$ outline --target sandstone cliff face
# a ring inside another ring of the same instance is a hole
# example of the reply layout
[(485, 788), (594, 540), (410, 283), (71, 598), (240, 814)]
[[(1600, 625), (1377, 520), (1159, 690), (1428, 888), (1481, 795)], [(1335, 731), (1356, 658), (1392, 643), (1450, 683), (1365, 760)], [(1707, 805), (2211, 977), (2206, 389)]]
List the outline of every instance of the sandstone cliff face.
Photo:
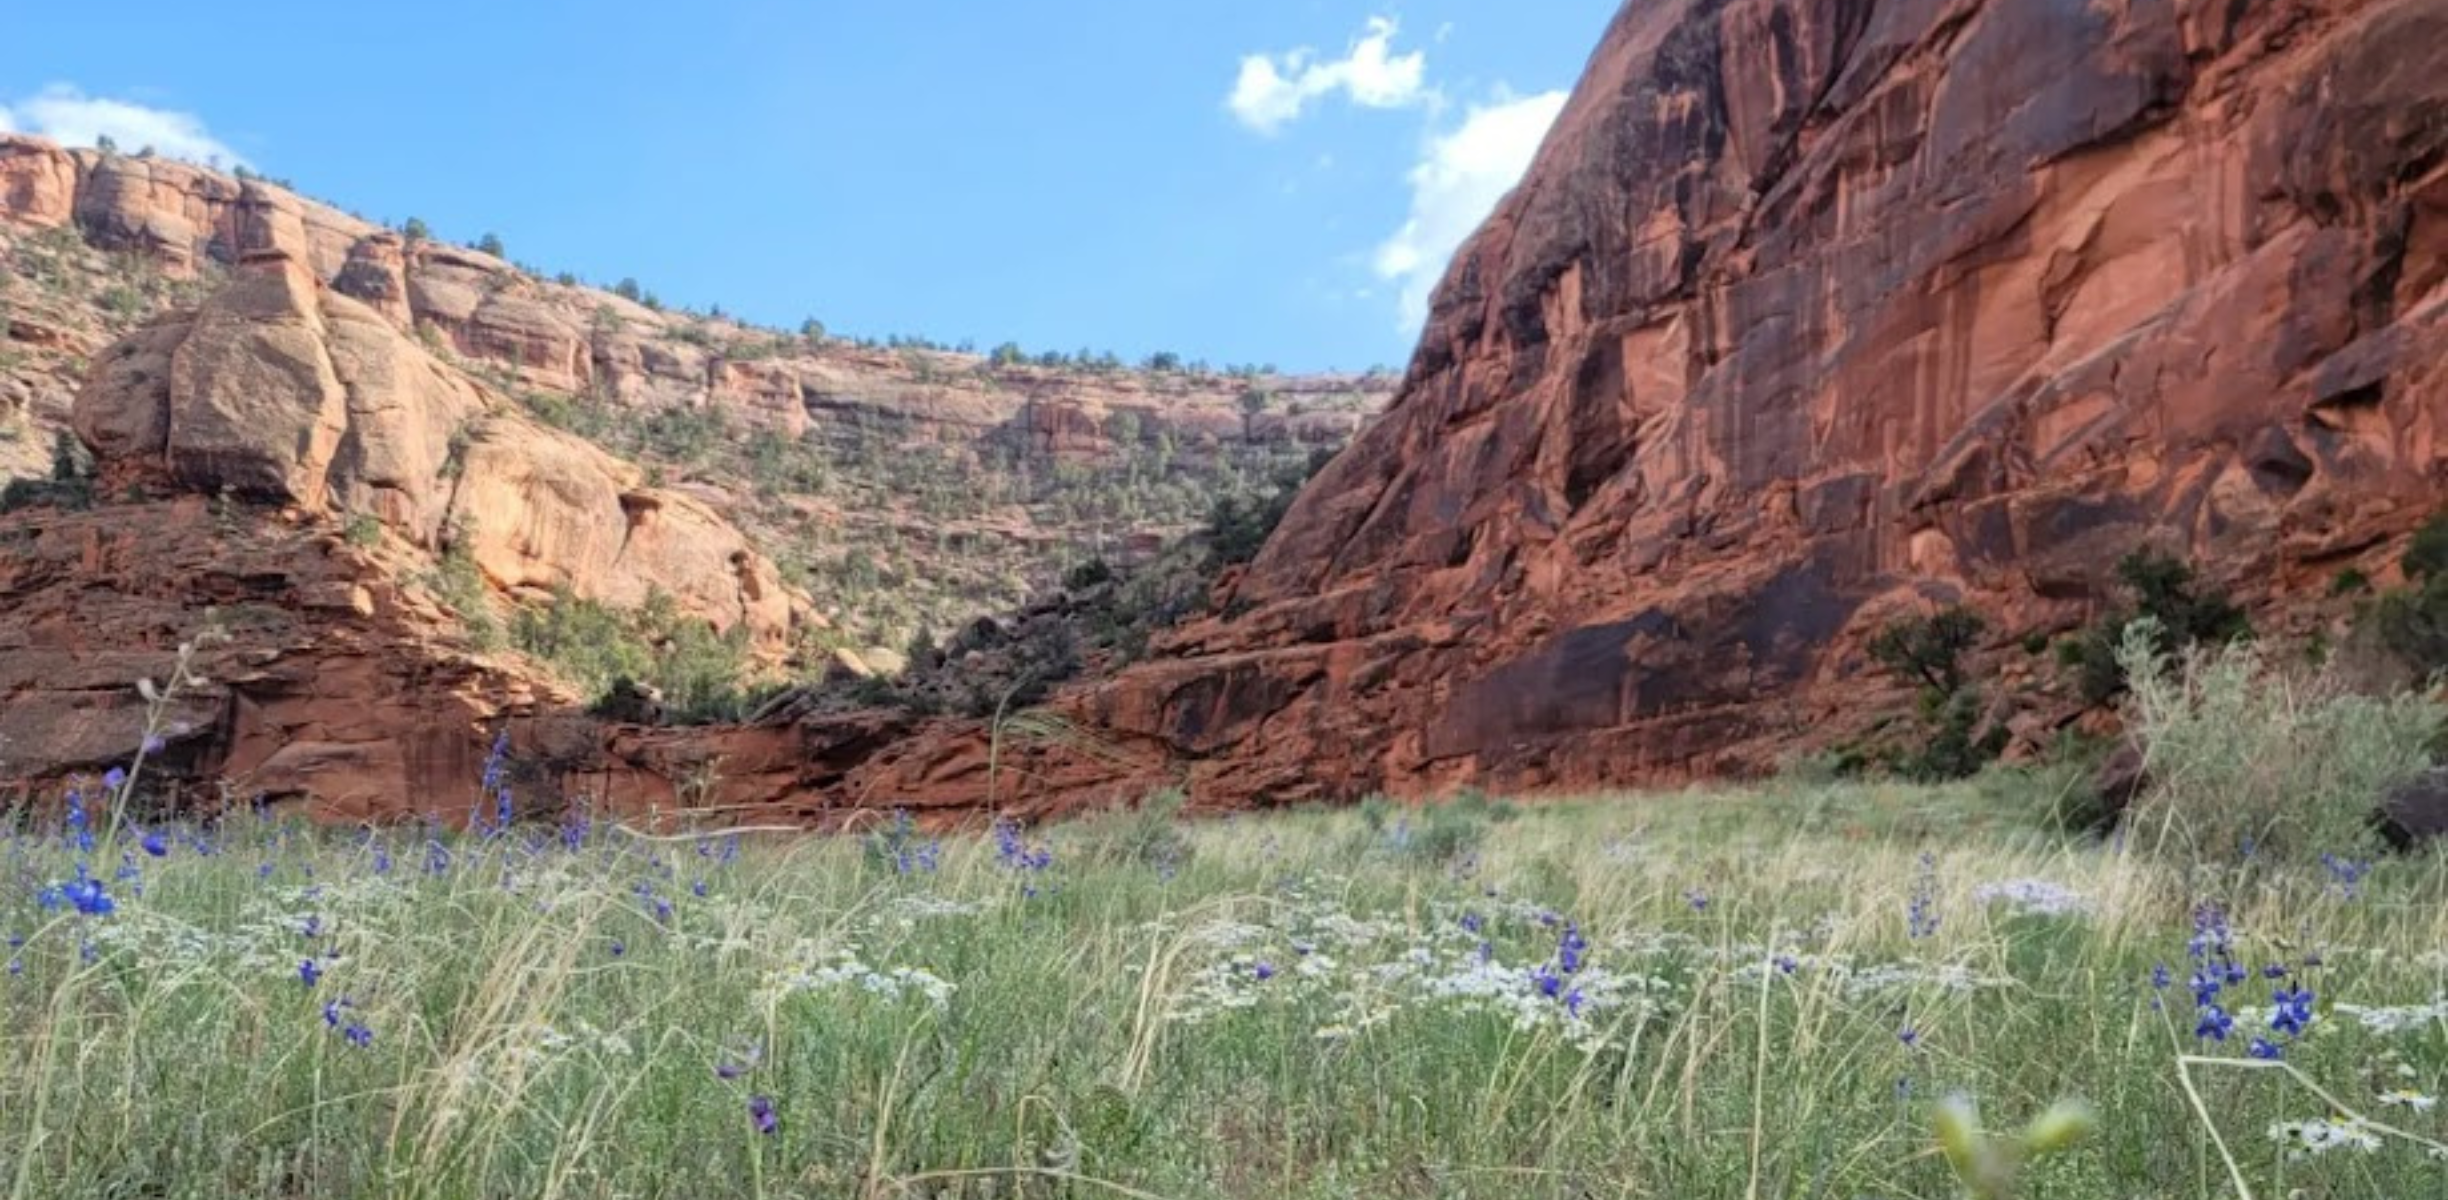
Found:
[(1310, 486), (1230, 599), (1246, 616), (1183, 631), (1166, 657), (1078, 701), (1077, 714), (1118, 740), (1161, 751), (1217, 802), (1444, 787), (1555, 788), (1761, 769), (1865, 718), (1865, 634), (1899, 611), (1960, 598), (1987, 611), (2002, 636), (2069, 628), (2090, 613), (2120, 552), (2148, 539), (2189, 554), (2260, 603), (2312, 594), (2448, 499), (2448, 5), (2440, 0), (2112, 0), (1643, 0), (1623, 8), (1527, 178), (1454, 261), (1398, 400)]
[(684, 612), (779, 643), (806, 616), (805, 607), (741, 534), (694, 499), (642, 486), (640, 471), (576, 437), (538, 425), (411, 342), (372, 310), (324, 286), (302, 265), (275, 252), (258, 252), (231, 283), (194, 312), (166, 316), (106, 351), (74, 409), (76, 430), (113, 478), (158, 478), (183, 491), (322, 514), (372, 515), (413, 545), (435, 551), (462, 543), (492, 583), (514, 596), (538, 597), (558, 590), (633, 608), (655, 591), (670, 593)]
[(790, 434), (829, 433), (883, 416), (921, 438), (956, 444), (1072, 420), (1086, 435), (1041, 441), (1047, 451), (1071, 457), (1110, 452), (1112, 414), (1127, 412), (1149, 440), (1167, 432), (1190, 451), (1254, 433), (1277, 440), (1339, 445), (1383, 402), (1393, 381), (1371, 377), (1275, 377), (1262, 381), (1283, 402), (1261, 429), (1245, 428), (1235, 406), (1245, 382), (1211, 377), (1161, 380), (1127, 372), (1102, 375), (1019, 366), (984, 371), (977, 355), (933, 354), (942, 369), (916, 372), (900, 353), (782, 338), (726, 321), (658, 311), (606, 291), (536, 278), (491, 255), (433, 240), (415, 241), (257, 178), (237, 179), (185, 163), (61, 147), (41, 138), (0, 134), (0, 225), (28, 229), (73, 228), (98, 247), (137, 255), (181, 277), (271, 251), (286, 255), (402, 332), (425, 332), (472, 365), (499, 370), (516, 386), (601, 398), (635, 409), (715, 408), (747, 424)]

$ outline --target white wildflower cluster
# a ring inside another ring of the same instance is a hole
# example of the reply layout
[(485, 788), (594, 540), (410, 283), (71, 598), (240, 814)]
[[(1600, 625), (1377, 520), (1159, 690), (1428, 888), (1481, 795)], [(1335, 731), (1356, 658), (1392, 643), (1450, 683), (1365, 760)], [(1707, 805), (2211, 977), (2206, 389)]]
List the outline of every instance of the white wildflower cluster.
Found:
[(2363, 1122), (2353, 1118), (2341, 1118), (2336, 1120), (2310, 1120), (2275, 1122), (2268, 1127), (2268, 1135), (2284, 1147), (2288, 1158), (2298, 1160), (2337, 1149), (2353, 1149), (2371, 1153), (2379, 1148), (2382, 1139)]
[(1857, 998), (1884, 992), (1930, 990), (1964, 993), (2012, 986), (2014, 981), (2004, 977), (1982, 975), (1960, 964), (1901, 961), (1846, 972), (1843, 985), (1848, 996)]
[(675, 908), (672, 939), (691, 949), (717, 954), (754, 952), (772, 948), (778, 934), (789, 927), (771, 907), (757, 901), (724, 895), (715, 896)]
[(1973, 891), (1974, 899), (1983, 904), (2004, 903), (2017, 915), (2061, 917), (2089, 915), (2093, 908), (2093, 902), (2080, 892), (2053, 881), (2033, 878), (2022, 878), (1982, 884)]
[(2437, 1106), (2437, 1098), (2408, 1088), (2398, 1088), (2383, 1092), (2378, 1097), (2378, 1103), (2388, 1107), (2403, 1107), (2418, 1113), (2429, 1112)]
[(2396, 1006), (2372, 1006), (2344, 1003), (2334, 1005), (2335, 1013), (2355, 1019), (2369, 1032), (2388, 1035), (2425, 1028), (2448, 1020), (2448, 995), (2441, 995), (2428, 1004)]
[(280, 887), (251, 898), (230, 927), (218, 929), (182, 920), (160, 906), (123, 905), (110, 921), (94, 923), (90, 936), (100, 950), (168, 967), (213, 967), (236, 974), (294, 975), (302, 959), (311, 956), (327, 971), (348, 957), (337, 948), (383, 938), (385, 915), (402, 907), (409, 897), (404, 890), (377, 876), (306, 887)]
[(977, 916), (991, 908), (989, 902), (983, 899), (964, 901), (922, 894), (898, 896), (881, 907), (877, 922), (903, 928), (913, 927), (925, 921)]
[(502, 1037), (465, 1057), (461, 1070), (472, 1080), (497, 1080), (515, 1075), (534, 1076), (564, 1061), (584, 1058), (598, 1061), (635, 1058), (638, 1051), (626, 1035), (617, 1030), (605, 1030), (583, 1019), (571, 1021), (566, 1028), (538, 1020), (529, 1020), (508, 1028)]
[[(1667, 1003), (1676, 987), (1665, 979), (1586, 963), (1570, 973), (1556, 970), (1552, 962), (1507, 962), (1461, 921), (1463, 910), (1434, 906), (1432, 923), (1417, 929), (1391, 916), (1355, 916), (1333, 901), (1294, 899), (1267, 927), (1236, 920), (1211, 920), (1178, 935), (1191, 953), (1210, 952), (1169, 1000), (1168, 1019), (1192, 1025), (1260, 1007), (1316, 1015), (1315, 1037), (1331, 1042), (1351, 1039), (1406, 1012), (1495, 1015), (1522, 1032), (1548, 1031), (1592, 1052), (1613, 1042), (1621, 1030)], [(1528, 905), (1489, 905), (1501, 917), (1541, 930), (1557, 920), (1554, 913)]]
[(1752, 942), (1707, 951), (1709, 957), (1729, 962), (1729, 978), (1738, 983), (1756, 982), (1764, 975), (1802, 982), (1833, 981), (1850, 1000), (1894, 992), (1943, 992), (1963, 994), (2012, 986), (2014, 981), (2005, 977), (1984, 975), (1956, 963), (1901, 960), (1863, 964), (1846, 954), (1810, 952), (1796, 948), (1781, 949)]
[(768, 972), (758, 992), (759, 1003), (769, 1006), (794, 995), (803, 993), (858, 992), (893, 1002), (916, 996), (939, 1010), (946, 1006), (955, 989), (952, 983), (925, 970), (907, 967), (875, 968), (861, 961), (854, 947), (835, 951), (830, 962), (804, 969), (788, 968)]

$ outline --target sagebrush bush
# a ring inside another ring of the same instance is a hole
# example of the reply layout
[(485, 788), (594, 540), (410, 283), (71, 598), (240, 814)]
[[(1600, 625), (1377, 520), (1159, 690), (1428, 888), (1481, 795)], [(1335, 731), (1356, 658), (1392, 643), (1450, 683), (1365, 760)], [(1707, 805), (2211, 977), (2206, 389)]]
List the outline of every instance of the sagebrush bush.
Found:
[(1083, 820), (1076, 825), (1087, 859), (1104, 865), (1144, 865), (1168, 873), (1177, 871), (1191, 860), (1194, 848), (1179, 820), (1188, 797), (1178, 788), (1166, 788), (1147, 795), (1135, 808), (1112, 810)]
[(2130, 686), (2126, 718), (2145, 746), (2149, 782), (2128, 817), (2136, 846), (2183, 863), (2218, 865), (2310, 863), (2324, 854), (2353, 855), (2377, 848), (2372, 816), (2385, 790), (2427, 766), (2429, 744), (2442, 725), (2443, 708), (2427, 697), (2410, 693), (2364, 695), (2346, 689), (2334, 673), (2299, 674), (2274, 666), (2249, 642), (2167, 656), (2158, 649), (2161, 634), (2146, 621), (2127, 627), (2118, 659)]
[(2414, 533), (2399, 563), (2408, 585), (2377, 594), (2360, 608), (2348, 648), (2391, 665), (2404, 682), (2421, 683), (2448, 672), (2448, 512), (2432, 516)]

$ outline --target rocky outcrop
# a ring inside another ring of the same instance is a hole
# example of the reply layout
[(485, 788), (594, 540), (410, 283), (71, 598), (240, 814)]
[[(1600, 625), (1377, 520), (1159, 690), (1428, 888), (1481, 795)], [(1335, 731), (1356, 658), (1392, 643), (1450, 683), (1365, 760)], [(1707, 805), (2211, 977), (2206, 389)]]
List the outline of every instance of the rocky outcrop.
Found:
[(457, 545), (506, 593), (533, 598), (559, 590), (625, 607), (668, 592), (685, 612), (780, 643), (807, 617), (805, 603), (737, 530), (691, 497), (644, 486), (642, 472), (575, 436), (538, 425), (401, 334), (374, 310), (320, 283), (301, 263), (264, 251), (198, 310), (167, 316), (106, 351), (75, 405), (74, 425), (113, 479), (159, 480), (178, 490), (319, 514), (370, 514), (413, 545), (434, 551)]
[[(714, 409), (747, 426), (851, 439), (881, 420), (903, 435), (956, 445), (995, 437), (1036, 438), (1053, 453), (1083, 457), (1112, 452), (1115, 413), (1149, 441), (1169, 435), (1183, 453), (1195, 453), (1253, 432), (1266, 439), (1340, 442), (1384, 402), (1394, 380), (1372, 376), (1231, 378), (989, 365), (974, 353), (879, 350), (777, 335), (728, 320), (666, 312), (599, 289), (537, 278), (492, 255), (428, 239), (412, 240), (256, 177), (238, 178), (171, 160), (61, 147), (41, 138), (0, 134), (0, 225), (32, 229), (73, 227), (96, 246), (143, 256), (174, 275), (191, 275), (268, 253), (283, 254), (402, 331), (428, 337), (468, 364), (522, 388), (598, 398), (642, 411)], [(1253, 386), (1271, 396), (1269, 419), (1252, 429), (1236, 411), (1241, 393)], [(1068, 417), (1083, 426), (1079, 434), (1045, 439), (1039, 431)]]
[(2000, 638), (2068, 629), (2094, 611), (2118, 554), (2148, 540), (2193, 556), (2252, 602), (2271, 607), (2324, 589), (2341, 565), (2370, 561), (2448, 497), (2448, 3), (2438, 0), (2303, 0), (2251, 5), (2180, 0), (1647, 0), (1624, 7), (1524, 181), (1454, 260), (1397, 401), (1309, 487), (1223, 606), (1242, 615), (1185, 629), (1151, 663), (1073, 702), (1076, 720), (1165, 757), (1214, 803), (1428, 790), (1464, 781), (1496, 788), (1563, 788), (1754, 771), (1861, 725), (1888, 687), (1861, 652), (1867, 634), (1895, 614), (1959, 599), (1986, 612)]

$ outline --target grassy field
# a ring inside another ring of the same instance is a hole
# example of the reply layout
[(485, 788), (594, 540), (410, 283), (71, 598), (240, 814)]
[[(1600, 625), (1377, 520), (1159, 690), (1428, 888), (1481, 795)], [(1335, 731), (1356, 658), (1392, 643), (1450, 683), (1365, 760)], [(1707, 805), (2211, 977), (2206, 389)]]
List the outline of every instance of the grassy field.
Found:
[[(869, 839), (647, 842), (617, 830), (519, 826), (496, 838), (321, 832), (248, 818), (209, 831), (137, 830), (82, 850), (75, 829), (20, 833), (0, 853), (0, 1185), (12, 1196), (1949, 1196), (1957, 1185), (1931, 1131), (1936, 1106), (1962, 1094), (2003, 1130), (2068, 1097), (2097, 1111), (2091, 1135), (2023, 1172), (2024, 1195), (2060, 1197), (2448, 1195), (2437, 1095), (2448, 1067), (2448, 862), (2435, 856), (2244, 875), (2177, 874), (2121, 849), (2043, 831), (2044, 780), (1996, 777), (1950, 788), (1835, 784), (1426, 811), (1396, 807), (1176, 824), (1159, 815), (938, 840), (885, 828)], [(2196, 973), (2216, 983), (2226, 1038), (2203, 1037)]]

